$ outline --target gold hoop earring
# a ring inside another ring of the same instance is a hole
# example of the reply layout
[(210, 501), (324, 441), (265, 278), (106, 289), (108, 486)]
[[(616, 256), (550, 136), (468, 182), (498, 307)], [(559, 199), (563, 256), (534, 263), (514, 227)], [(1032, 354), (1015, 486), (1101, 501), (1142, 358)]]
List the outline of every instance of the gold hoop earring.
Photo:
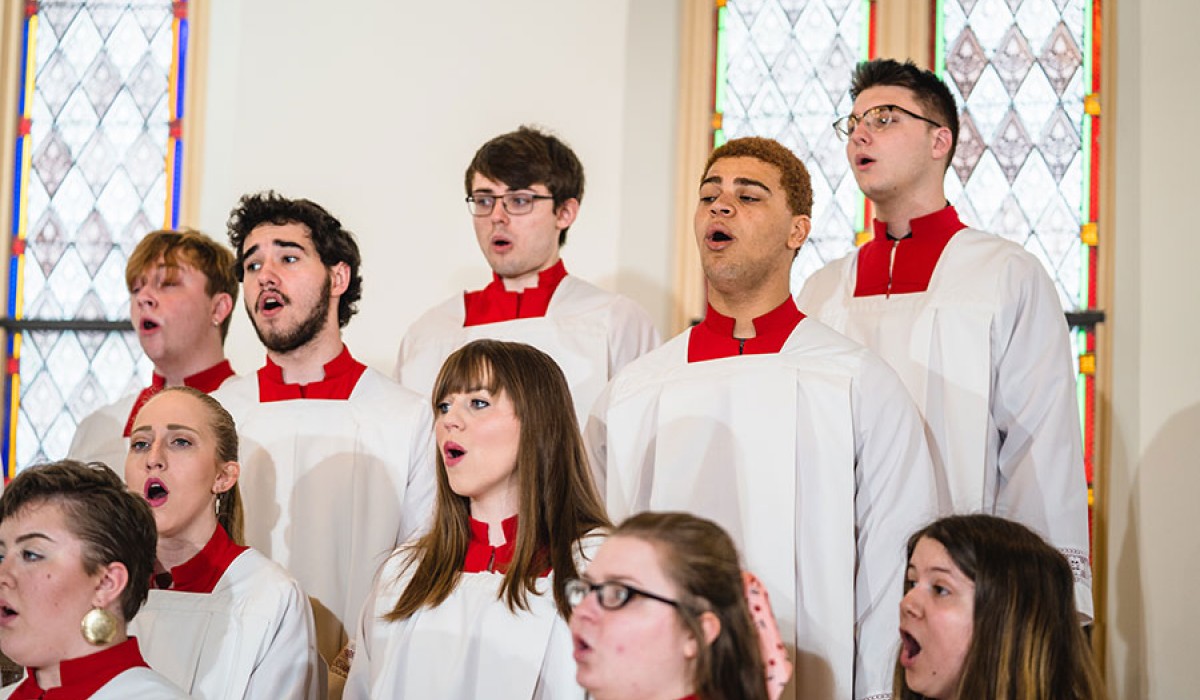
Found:
[(106, 609), (94, 607), (83, 618), (81, 624), (81, 633), (85, 640), (93, 646), (105, 646), (112, 643), (117, 635), (118, 622), (116, 617)]

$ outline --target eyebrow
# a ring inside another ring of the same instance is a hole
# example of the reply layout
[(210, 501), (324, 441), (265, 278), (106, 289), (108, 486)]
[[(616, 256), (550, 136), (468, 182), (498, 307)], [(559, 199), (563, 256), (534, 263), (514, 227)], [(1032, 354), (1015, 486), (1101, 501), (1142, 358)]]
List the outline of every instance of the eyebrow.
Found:
[(34, 539), (42, 539), (53, 543), (55, 540), (47, 535), (42, 533), (34, 532), (20, 535), (15, 538), (15, 543), (17, 544)]
[[(165, 427), (169, 430), (184, 430), (198, 434), (199, 430), (187, 425), (170, 423)], [(152, 431), (152, 426), (146, 425), (142, 425), (132, 429), (130, 434), (143, 431)]]
[[(733, 184), (744, 186), (753, 186), (761, 188), (770, 193), (771, 189), (763, 183), (752, 178), (738, 177), (733, 179)], [(719, 185), (724, 182), (720, 176), (711, 176), (704, 179), (701, 184), (715, 184)]]
[[(304, 247), (297, 242), (286, 240), (273, 239), (270, 242), (273, 247), (289, 249), (292, 248), (304, 251)], [(248, 258), (260, 249), (260, 244), (256, 243), (244, 252), (243, 257)]]

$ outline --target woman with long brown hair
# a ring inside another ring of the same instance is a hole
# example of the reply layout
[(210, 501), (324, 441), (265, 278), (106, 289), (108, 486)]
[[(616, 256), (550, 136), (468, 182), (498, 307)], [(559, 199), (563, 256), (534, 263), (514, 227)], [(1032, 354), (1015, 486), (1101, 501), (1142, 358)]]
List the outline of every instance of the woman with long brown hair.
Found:
[(1106, 696), (1076, 613), (1074, 578), (1067, 559), (1024, 525), (994, 516), (975, 514), (944, 517), (916, 532), (908, 541), (908, 564), (904, 596), (900, 605), (901, 648), (895, 669), (894, 697), (900, 700), (1101, 700)]
[(575, 684), (565, 582), (577, 576), (608, 524), (589, 469), (564, 375), (550, 357), (527, 345), (481, 339), (458, 349), (443, 365), (433, 392), (439, 487), (430, 533), (398, 549), (382, 568), (361, 617), (345, 692), (345, 698), (583, 698), (583, 691)]

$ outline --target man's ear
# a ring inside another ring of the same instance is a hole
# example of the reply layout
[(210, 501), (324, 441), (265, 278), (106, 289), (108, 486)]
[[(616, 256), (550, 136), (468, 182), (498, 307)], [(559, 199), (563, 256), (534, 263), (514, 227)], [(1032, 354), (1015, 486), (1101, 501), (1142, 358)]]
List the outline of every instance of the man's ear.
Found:
[(787, 243), (788, 250), (798, 251), (807, 239), (811, 230), (811, 220), (810, 216), (804, 215), (796, 215), (792, 217), (792, 224)]
[(941, 162), (946, 160), (953, 144), (953, 135), (948, 127), (942, 127), (935, 130), (931, 154), (934, 160)]
[(213, 326), (219, 327), (231, 313), (234, 307), (232, 296), (224, 292), (220, 292), (211, 297), (211, 310)]
[(555, 212), (556, 220), (556, 228), (560, 231), (572, 225), (576, 218), (579, 210), (579, 201), (574, 198), (570, 198), (559, 205)]
[(344, 262), (338, 262), (328, 268), (330, 277), (330, 295), (334, 297), (339, 297), (346, 292), (350, 283), (351, 272), (348, 264)]

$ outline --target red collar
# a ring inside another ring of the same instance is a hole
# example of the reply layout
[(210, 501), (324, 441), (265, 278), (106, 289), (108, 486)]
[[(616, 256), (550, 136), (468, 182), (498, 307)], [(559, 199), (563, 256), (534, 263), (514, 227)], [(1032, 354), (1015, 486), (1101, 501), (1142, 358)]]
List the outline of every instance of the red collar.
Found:
[(965, 227), (952, 206), (947, 205), (944, 209), (910, 221), (911, 235), (902, 239), (890, 239), (887, 234), (887, 223), (879, 220), (874, 221), (875, 237), (859, 249), (855, 293), (855, 297), (925, 292), (941, 254), (953, 235)]
[(464, 293), (464, 306), (465, 312), (464, 327), (476, 326), (522, 318), (535, 318), (544, 317), (551, 299), (559, 284), (568, 275), (561, 259), (551, 267), (538, 273), (538, 285), (519, 292), (510, 292), (505, 289), (501, 278), (494, 273), (492, 282), (482, 290)]
[(191, 593), (211, 593), (222, 576), (233, 561), (249, 547), (236, 545), (222, 527), (218, 525), (209, 541), (200, 552), (186, 562), (170, 569), (171, 582), (168, 588), (175, 591)]
[(99, 689), (121, 673), (132, 668), (148, 666), (141, 655), (135, 638), (130, 637), (126, 641), (104, 650), (82, 657), (61, 661), (59, 667), (61, 686), (43, 691), (37, 684), (33, 669), (27, 669), (26, 677), (9, 696), (10, 700), (83, 700), (90, 697)]
[(355, 360), (350, 354), (347, 347), (343, 345), (342, 353), (324, 365), (324, 379), (304, 385), (284, 383), (282, 369), (268, 357), (265, 365), (257, 373), (259, 388), (259, 402), (266, 403), (280, 401), (302, 399), (348, 400), (367, 367)]
[[(228, 360), (222, 360), (220, 363), (184, 379), (184, 385), (194, 388), (205, 393), (210, 393), (220, 387), (226, 379), (234, 375), (232, 368)], [(141, 391), (135, 401), (127, 420), (124, 430), (123, 437), (129, 437), (135, 417), (145, 403), (166, 385), (166, 378), (156, 372), (152, 376), (152, 384)]]
[(465, 573), (476, 573), (486, 571), (505, 573), (512, 559), (516, 542), (518, 516), (515, 515), (501, 522), (505, 540), (504, 544), (494, 547), (490, 545), (488, 524), (469, 518), (470, 538), (462, 569)]
[(688, 363), (719, 359), (739, 355), (778, 353), (792, 332), (805, 315), (797, 309), (793, 299), (789, 296), (775, 309), (753, 320), (756, 336), (748, 339), (738, 339), (733, 336), (735, 320), (720, 314), (709, 305), (704, 320), (691, 330), (688, 343)]

